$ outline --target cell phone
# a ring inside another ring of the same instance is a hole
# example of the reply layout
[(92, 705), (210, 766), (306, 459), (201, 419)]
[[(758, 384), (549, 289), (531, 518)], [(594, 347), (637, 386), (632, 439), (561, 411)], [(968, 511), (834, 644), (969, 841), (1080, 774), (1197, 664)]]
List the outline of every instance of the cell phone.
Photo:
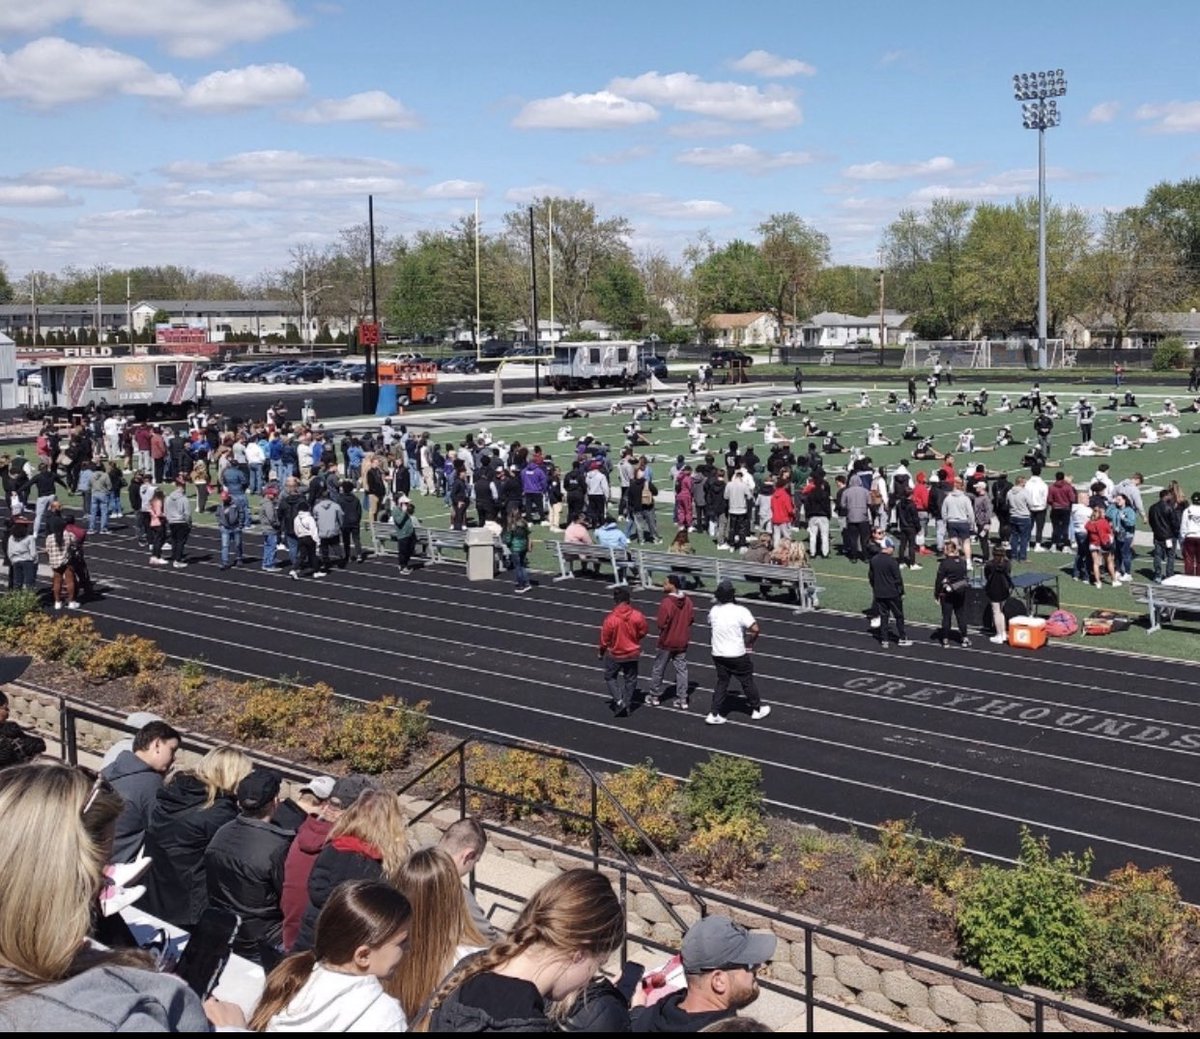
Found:
[(639, 963), (629, 960), (623, 967), (620, 975), (614, 985), (627, 1002), (631, 1000), (638, 984), (641, 980), (645, 972), (645, 967)]
[(203, 1000), (209, 997), (219, 982), (223, 970), (231, 955), (233, 941), (241, 925), (241, 917), (228, 910), (211, 907), (204, 911), (197, 925), (194, 929), (173, 971)]

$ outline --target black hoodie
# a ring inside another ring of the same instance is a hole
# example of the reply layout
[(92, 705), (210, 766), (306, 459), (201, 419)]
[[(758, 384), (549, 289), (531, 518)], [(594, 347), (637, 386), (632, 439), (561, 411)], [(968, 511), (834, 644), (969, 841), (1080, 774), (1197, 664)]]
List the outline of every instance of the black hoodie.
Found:
[(700, 1013), (689, 1013), (680, 1008), (680, 1004), (687, 995), (687, 990), (683, 989), (664, 998), (651, 1006), (633, 1010), (631, 1014), (631, 1031), (669, 1033), (697, 1032), (714, 1023), (736, 1015), (736, 1011), (729, 1009), (717, 1010)]

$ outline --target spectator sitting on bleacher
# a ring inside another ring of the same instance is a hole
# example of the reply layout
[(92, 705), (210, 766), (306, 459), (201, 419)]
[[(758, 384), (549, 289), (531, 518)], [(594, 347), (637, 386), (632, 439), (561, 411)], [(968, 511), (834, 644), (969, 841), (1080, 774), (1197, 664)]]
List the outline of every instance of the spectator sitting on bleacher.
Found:
[(283, 916), (283, 947), (288, 950), (293, 949), (308, 902), (307, 884), (315, 861), (325, 844), (334, 823), (342, 811), (329, 804), (336, 780), (330, 776), (317, 776), (299, 790), (299, 803), (306, 809), (307, 817), (299, 828), (285, 859), (281, 904)]
[(125, 803), (116, 825), (112, 853), (112, 862), (123, 863), (133, 861), (141, 847), (156, 797), (163, 784), (163, 777), (171, 767), (181, 742), (180, 734), (164, 721), (153, 721), (139, 729), (133, 740), (132, 750), (122, 751), (114, 762), (103, 770), (102, 774)]
[(152, 712), (140, 711), (125, 715), (124, 724), (134, 730), (133, 734), (124, 737), (112, 744), (104, 754), (101, 764), (101, 769), (106, 768), (115, 762), (122, 752), (133, 750), (133, 740), (137, 730), (151, 722), (164, 720), (160, 716)]
[(143, 957), (100, 950), (86, 941), (121, 801), (105, 779), (91, 780), (82, 770), (55, 763), (29, 763), (0, 771), (0, 871), (5, 884), (0, 909), (0, 1027), (5, 1033), (95, 1031), (209, 1031), (206, 1011), (216, 1025), (245, 1025), (238, 1008), (211, 999), (203, 1008), (197, 996), (178, 979), (146, 968)]
[(408, 1016), (413, 1019), (440, 983), (461, 960), (482, 950), (486, 941), (473, 924), (455, 863), (446, 852), (436, 846), (416, 852), (401, 868), (395, 879), (395, 886), (407, 899), (413, 909), (407, 956), (385, 984), (386, 991), (397, 999)]
[[(692, 925), (684, 936), (680, 954), (687, 987), (660, 999), (651, 1006), (635, 1007), (631, 1015), (632, 1032), (697, 1032), (718, 1021), (736, 1016), (737, 1011), (753, 1003), (759, 996), (757, 973), (774, 955), (777, 943), (775, 935), (753, 933), (726, 917), (711, 915)], [(645, 1002), (647, 987), (644, 979), (643, 986), (634, 997), (634, 1003)]]
[(277, 808), (281, 781), (279, 774), (269, 769), (256, 768), (238, 784), (237, 797), (240, 815), (222, 827), (212, 839), (205, 854), (206, 876), (210, 905), (237, 913), (242, 922), (233, 943), (233, 951), (257, 963), (262, 962), (264, 947), (269, 954), (282, 949), (282, 912), (280, 906), (284, 861), (295, 834), (270, 821)]
[(406, 899), (387, 883), (356, 881), (339, 885), (317, 919), (314, 949), (288, 957), (271, 972), (249, 1027), (258, 1031), (344, 1032), (349, 1031), (404, 1032), (408, 1023), (398, 1001), (387, 995), (382, 984), (404, 962), (412, 912)]
[(145, 879), (146, 892), (138, 907), (189, 932), (195, 927), (208, 904), (204, 857), (208, 844), (219, 829), (237, 816), (236, 790), (239, 783), (252, 770), (252, 762), (244, 753), (231, 747), (220, 747), (209, 752), (193, 770), (178, 772), (158, 791), (145, 834), (145, 849), (152, 862)]
[[(335, 789), (331, 802), (346, 797), (345, 811), (331, 829), (327, 842), (314, 863), (308, 883), (308, 901), (293, 951), (302, 951), (313, 947), (317, 917), (334, 889), (345, 881), (363, 879), (393, 882), (408, 853), (407, 824), (398, 799), (394, 794), (373, 788), (365, 776), (351, 776), (342, 780), (347, 789), (345, 794)], [(351, 782), (359, 786), (356, 794), (350, 786)]]
[[(450, 825), (443, 834), (437, 846), (447, 853), (454, 862), (459, 877), (463, 878), (475, 868), (483, 854), (487, 840), (486, 831), (480, 822), (472, 817), (466, 817)], [(494, 943), (504, 936), (504, 931), (490, 920), (469, 888), (463, 886), (463, 894), (473, 925), (488, 944)]]
[(547, 882), (524, 906), (506, 939), (462, 963), (442, 984), (428, 1003), (428, 1030), (434, 1032), (473, 1031), (555, 1031), (547, 1011), (547, 1003), (571, 1001), (588, 984), (598, 968), (621, 946), (625, 936), (623, 911), (609, 880), (595, 870), (573, 869)]

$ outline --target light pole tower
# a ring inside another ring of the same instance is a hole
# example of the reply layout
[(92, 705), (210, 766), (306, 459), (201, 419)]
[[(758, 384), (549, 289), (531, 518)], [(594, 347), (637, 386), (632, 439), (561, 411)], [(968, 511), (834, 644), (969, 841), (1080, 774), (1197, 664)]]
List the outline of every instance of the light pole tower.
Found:
[(1038, 267), (1039, 294), (1038, 315), (1038, 366), (1040, 370), (1047, 366), (1047, 311), (1046, 256), (1045, 177), (1045, 130), (1059, 125), (1060, 117), (1055, 98), (1066, 95), (1066, 82), (1063, 69), (1017, 74), (1013, 76), (1014, 97), (1022, 103), (1024, 128), (1038, 131), (1039, 158), (1038, 167), (1039, 260)]

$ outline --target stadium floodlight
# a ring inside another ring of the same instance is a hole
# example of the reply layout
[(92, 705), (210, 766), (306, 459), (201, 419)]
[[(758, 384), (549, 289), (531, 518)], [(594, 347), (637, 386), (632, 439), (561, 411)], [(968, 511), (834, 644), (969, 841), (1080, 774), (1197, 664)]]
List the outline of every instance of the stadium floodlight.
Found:
[(1022, 104), (1022, 119), (1024, 128), (1038, 131), (1038, 212), (1039, 216), (1038, 269), (1039, 296), (1038, 307), (1038, 368), (1046, 368), (1047, 319), (1045, 196), (1045, 130), (1058, 126), (1061, 120), (1056, 98), (1066, 95), (1066, 80), (1062, 68), (1039, 72), (1014, 74), (1013, 78), (1014, 98)]

